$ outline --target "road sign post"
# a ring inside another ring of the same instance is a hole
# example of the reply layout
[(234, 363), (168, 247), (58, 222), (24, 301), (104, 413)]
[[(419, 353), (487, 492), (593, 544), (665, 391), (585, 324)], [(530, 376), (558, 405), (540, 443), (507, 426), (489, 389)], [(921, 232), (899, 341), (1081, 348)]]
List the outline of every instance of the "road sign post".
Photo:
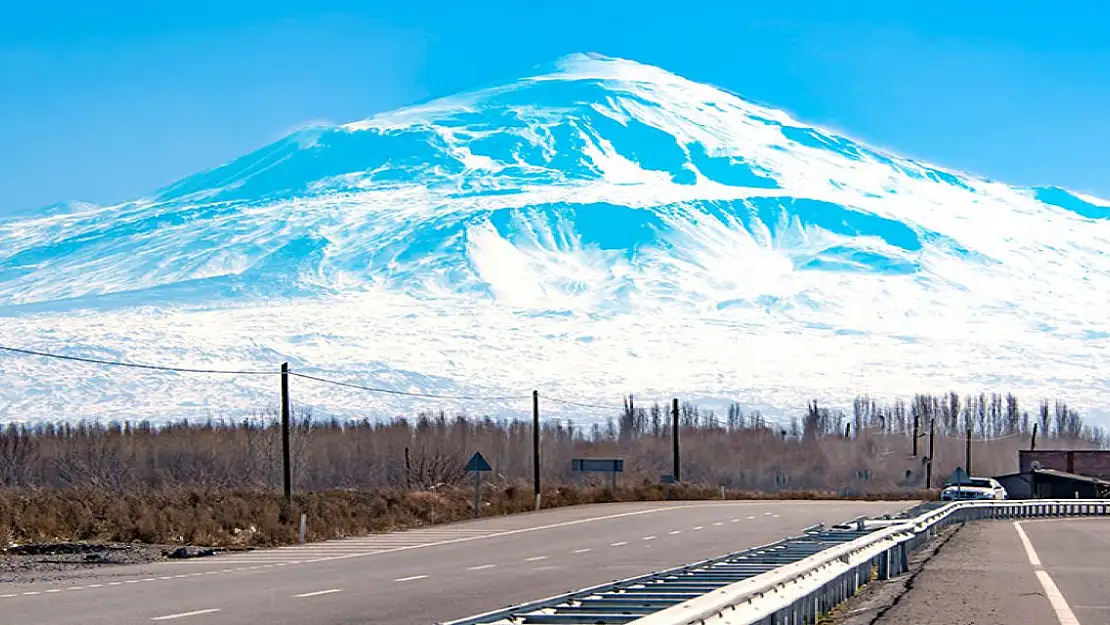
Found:
[(480, 508), (481, 472), (493, 470), (490, 465), (480, 452), (475, 452), (466, 465), (465, 470), (474, 474), (474, 486), (475, 488), (474, 511), (473, 515), (475, 519), (480, 516)]

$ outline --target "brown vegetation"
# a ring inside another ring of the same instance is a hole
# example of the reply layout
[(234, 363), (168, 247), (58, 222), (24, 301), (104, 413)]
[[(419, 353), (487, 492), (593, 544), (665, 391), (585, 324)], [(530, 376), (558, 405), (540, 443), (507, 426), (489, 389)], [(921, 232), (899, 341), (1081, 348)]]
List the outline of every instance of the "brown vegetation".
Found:
[[(294, 538), (295, 524), (279, 522), (281, 478), (280, 428), (271, 415), (239, 422), (180, 422), (158, 427), (148, 423), (70, 423), (9, 426), (0, 433), (0, 542), (69, 539), (131, 540), (212, 545), (286, 543)], [(811, 404), (801, 418), (776, 425), (733, 404), (723, 417), (689, 404), (681, 406), (682, 481), (673, 494), (679, 498), (716, 497), (723, 485), (732, 497), (919, 496), (926, 485), (929, 422), (935, 422), (934, 488), (954, 467), (964, 465), (965, 431), (973, 431), (973, 474), (1016, 472), (1016, 451), (1029, 445), (1033, 424), (1038, 424), (1040, 448), (1088, 448), (1105, 446), (1105, 432), (1088, 426), (1066, 404), (1043, 402), (1033, 416), (1021, 410), (1013, 397), (997, 395), (962, 398), (951, 394), (884, 404), (859, 397), (850, 416)], [(304, 510), (316, 539), (456, 520), (472, 514), (464, 464), (473, 451), (482, 451), (494, 469), (485, 476), (485, 514), (508, 513), (532, 508), (532, 424), (440, 415), (385, 421), (318, 421), (299, 413), (292, 435), (295, 516)], [(545, 488), (544, 507), (598, 501), (662, 499), (661, 475), (672, 473), (670, 417), (664, 406), (632, 407), (630, 401), (616, 418), (583, 429), (568, 421), (544, 421), (541, 434), (541, 470)], [(604, 488), (608, 477), (571, 472), (573, 457), (618, 457), (626, 460), (617, 493)], [(911, 454), (914, 418), (919, 425), (918, 455)]]

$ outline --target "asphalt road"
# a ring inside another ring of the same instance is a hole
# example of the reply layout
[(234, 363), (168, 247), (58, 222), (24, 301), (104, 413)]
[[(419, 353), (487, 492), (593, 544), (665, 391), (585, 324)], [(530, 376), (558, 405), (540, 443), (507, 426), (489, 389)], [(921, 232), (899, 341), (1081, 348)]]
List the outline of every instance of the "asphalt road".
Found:
[(452, 524), (435, 528), (189, 561), (118, 567), (41, 583), (0, 585), (0, 621), (5, 625), (122, 625), (161, 622), (212, 625), (330, 625), (349, 624), (428, 625), (772, 542), (819, 522), (838, 523), (862, 515), (875, 515), (907, 509), (909, 502), (754, 502), (611, 503)]
[(921, 571), (908, 592), (875, 621), (874, 625), (900, 625), (906, 623), (925, 625), (1110, 625), (1110, 519), (1087, 519), (1022, 520), (1019, 525), (1025, 536), (1024, 540), (1012, 521), (979, 521), (965, 525)]

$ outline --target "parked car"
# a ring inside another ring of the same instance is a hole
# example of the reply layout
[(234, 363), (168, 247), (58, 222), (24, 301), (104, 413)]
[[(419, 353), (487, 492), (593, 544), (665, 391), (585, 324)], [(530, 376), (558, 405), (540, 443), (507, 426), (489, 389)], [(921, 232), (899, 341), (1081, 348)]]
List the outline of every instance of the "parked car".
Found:
[(998, 500), (1008, 499), (1008, 494), (1005, 488), (994, 478), (970, 477), (966, 482), (958, 484), (946, 483), (943, 488), (940, 497), (944, 501), (993, 499)]

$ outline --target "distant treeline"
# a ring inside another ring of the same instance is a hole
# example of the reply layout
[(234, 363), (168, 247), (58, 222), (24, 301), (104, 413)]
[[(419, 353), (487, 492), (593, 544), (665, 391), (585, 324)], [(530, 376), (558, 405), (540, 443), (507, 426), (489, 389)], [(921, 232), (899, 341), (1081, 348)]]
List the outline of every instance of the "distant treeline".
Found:
[[(1105, 429), (1089, 425), (1063, 402), (1043, 400), (1032, 414), (1021, 409), (1014, 395), (986, 394), (964, 397), (951, 393), (943, 395), (917, 395), (910, 401), (881, 402), (869, 397), (857, 397), (850, 415), (812, 403), (785, 424), (768, 422), (760, 413), (732, 404), (723, 416), (686, 402), (680, 406), (681, 477), (684, 482), (754, 491), (805, 490), (872, 492), (925, 487), (929, 426), (935, 424), (933, 486), (957, 466), (963, 466), (966, 430), (973, 431), (973, 473), (991, 475), (1017, 470), (1016, 450), (1029, 446), (1034, 423), (1038, 430), (1038, 448), (1093, 448), (1107, 445)], [(96, 488), (135, 491), (186, 488), (281, 489), (281, 436), (275, 411), (268, 410), (249, 420), (179, 421), (159, 426), (146, 422), (12, 424), (0, 431), (0, 487)], [(465, 481), (464, 463), (472, 452), (481, 451), (494, 466), (488, 482), (529, 485), (532, 474), (532, 422), (424, 413), (408, 418), (321, 421), (295, 409), (292, 445), (294, 485), (299, 490), (400, 488), (418, 490), (444, 488)], [(567, 420), (542, 422), (541, 467), (545, 486), (605, 482), (605, 477), (571, 472), (572, 457), (617, 457), (626, 460), (622, 484), (653, 483), (672, 471), (671, 421), (668, 405), (639, 406), (629, 397), (622, 411), (604, 422), (581, 427)], [(912, 454), (915, 418), (919, 435), (916, 456)]]

